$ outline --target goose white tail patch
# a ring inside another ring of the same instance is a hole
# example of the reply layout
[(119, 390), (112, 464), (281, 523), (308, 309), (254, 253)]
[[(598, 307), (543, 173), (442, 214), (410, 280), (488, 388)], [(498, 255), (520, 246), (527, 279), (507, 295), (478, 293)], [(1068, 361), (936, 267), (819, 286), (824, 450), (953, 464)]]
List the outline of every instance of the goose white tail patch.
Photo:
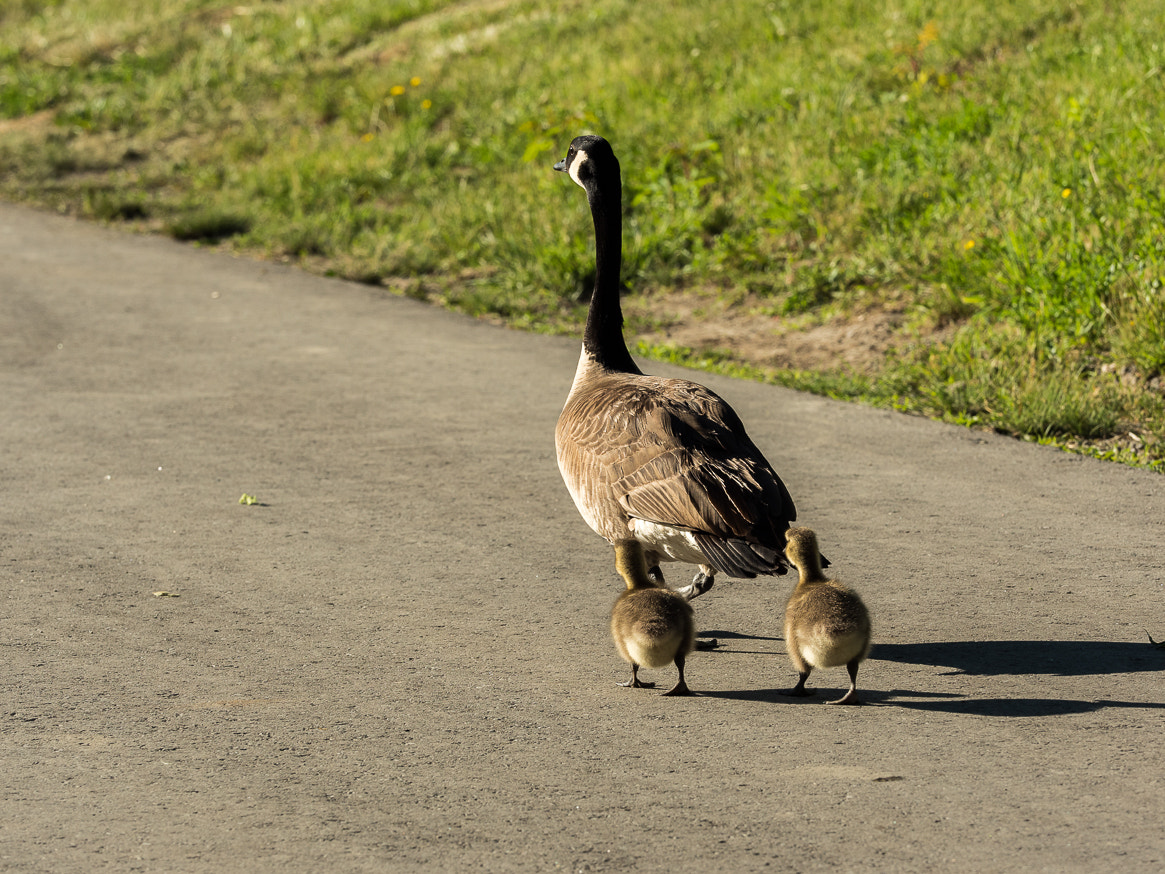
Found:
[(671, 560), (701, 565), (706, 564), (707, 559), (697, 544), (693, 532), (632, 517), (628, 526), (637, 539), (646, 546)]

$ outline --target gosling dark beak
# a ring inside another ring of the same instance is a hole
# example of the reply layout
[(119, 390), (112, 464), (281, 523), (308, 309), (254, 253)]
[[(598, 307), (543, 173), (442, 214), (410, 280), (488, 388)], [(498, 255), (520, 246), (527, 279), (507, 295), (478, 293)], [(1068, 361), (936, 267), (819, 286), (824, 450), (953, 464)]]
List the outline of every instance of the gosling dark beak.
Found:
[(565, 158), (553, 165), (553, 169), (559, 171), (566, 171), (566, 163)]

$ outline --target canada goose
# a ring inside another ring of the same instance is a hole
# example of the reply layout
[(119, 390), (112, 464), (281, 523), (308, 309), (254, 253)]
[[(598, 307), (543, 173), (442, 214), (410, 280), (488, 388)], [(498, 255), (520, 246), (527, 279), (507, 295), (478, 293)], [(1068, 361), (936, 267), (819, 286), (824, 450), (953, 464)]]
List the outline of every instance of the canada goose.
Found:
[(784, 484), (751, 440), (735, 411), (713, 391), (691, 381), (643, 375), (629, 354), (622, 333), (623, 320), (619, 296), (621, 256), (621, 167), (608, 142), (599, 136), (575, 137), (565, 158), (554, 165), (586, 191), (596, 231), (596, 273), (577, 371), (555, 432), (559, 469), (578, 510), (593, 530), (613, 545), (630, 538), (642, 544), (651, 576), (662, 584), (661, 561), (684, 561), (700, 566), (691, 585), (677, 590), (690, 600), (712, 587), (716, 572), (749, 579), (760, 574), (786, 574), (784, 531), (796, 517), (795, 506)]
[(693, 694), (686, 684), (684, 673), (685, 657), (693, 648), (695, 636), (693, 610), (683, 597), (655, 582), (649, 575), (641, 543), (633, 540), (624, 540), (616, 544), (616, 565), (628, 588), (618, 597), (611, 611), (611, 633), (620, 656), (632, 665), (632, 680), (618, 685), (652, 689), (656, 684), (640, 681), (638, 675), (639, 667), (660, 668), (674, 661), (679, 673), (677, 684), (664, 695), (676, 696)]
[(869, 612), (857, 593), (837, 581), (827, 579), (822, 571), (816, 535), (808, 528), (798, 527), (787, 530), (787, 558), (799, 570), (799, 582), (786, 605), (785, 638), (789, 656), (800, 677), (796, 686), (783, 695), (802, 696), (816, 694), (804, 687), (812, 669), (846, 665), (851, 680), (846, 695), (830, 704), (860, 704), (856, 691), (856, 678), (860, 664), (867, 656), (870, 648), (871, 626)]

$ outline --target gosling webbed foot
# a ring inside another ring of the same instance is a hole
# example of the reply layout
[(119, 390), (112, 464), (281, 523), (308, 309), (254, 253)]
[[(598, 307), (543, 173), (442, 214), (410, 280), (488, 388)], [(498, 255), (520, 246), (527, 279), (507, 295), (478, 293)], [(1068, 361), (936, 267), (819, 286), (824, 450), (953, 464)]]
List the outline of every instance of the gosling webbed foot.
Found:
[(674, 687), (663, 694), (666, 696), (692, 696), (694, 694), (686, 684), (685, 675), (685, 656), (681, 653), (675, 657), (675, 662), (678, 672), (678, 678)]
[(656, 684), (653, 682), (644, 682), (638, 679), (638, 673), (639, 665), (632, 663), (632, 676), (630, 681), (616, 683), (621, 687), (642, 688), (654, 688)]
[(855, 659), (847, 664), (847, 669), (851, 682), (847, 692), (842, 698), (826, 703), (840, 705), (861, 705), (862, 703), (858, 698), (856, 690), (856, 679), (860, 663), (860, 659)]
[(694, 696), (695, 693), (690, 690), (685, 681), (680, 679), (673, 688), (666, 692), (662, 693), (665, 696)]
[(655, 688), (656, 683), (652, 682), (644, 682), (637, 679), (633, 679), (625, 682), (617, 682), (617, 685), (621, 687), (638, 688)]
[(864, 703), (857, 697), (856, 689), (850, 688), (842, 698), (826, 702), (827, 704), (836, 705), (861, 705)]
[(807, 689), (805, 685), (809, 676), (809, 672), (799, 674), (798, 683), (791, 689), (778, 693), (787, 697), (807, 697), (816, 695), (816, 689)]

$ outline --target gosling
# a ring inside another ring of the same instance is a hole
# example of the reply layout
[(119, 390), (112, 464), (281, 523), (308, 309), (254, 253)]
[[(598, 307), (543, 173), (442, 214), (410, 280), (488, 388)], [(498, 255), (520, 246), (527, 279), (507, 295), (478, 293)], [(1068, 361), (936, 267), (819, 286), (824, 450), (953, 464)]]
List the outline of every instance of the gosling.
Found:
[(871, 622), (869, 612), (858, 594), (846, 586), (823, 575), (816, 534), (808, 528), (798, 527), (786, 531), (786, 557), (798, 570), (800, 579), (786, 606), (785, 635), (788, 654), (800, 678), (794, 688), (781, 694), (792, 696), (815, 695), (815, 690), (806, 689), (805, 685), (812, 669), (846, 665), (850, 679), (849, 689), (843, 697), (828, 704), (858, 705), (862, 703), (857, 696), (856, 681), (859, 666), (869, 653), (871, 638)]
[(619, 655), (632, 666), (631, 680), (617, 685), (635, 688), (654, 688), (655, 683), (641, 681), (638, 677), (639, 667), (660, 668), (673, 661), (678, 669), (678, 682), (664, 695), (683, 696), (694, 694), (686, 684), (684, 672), (686, 655), (693, 650), (695, 636), (694, 613), (687, 601), (677, 593), (656, 583), (649, 574), (641, 543), (633, 540), (624, 540), (616, 544), (616, 566), (628, 588), (616, 600), (611, 612), (611, 632)]

